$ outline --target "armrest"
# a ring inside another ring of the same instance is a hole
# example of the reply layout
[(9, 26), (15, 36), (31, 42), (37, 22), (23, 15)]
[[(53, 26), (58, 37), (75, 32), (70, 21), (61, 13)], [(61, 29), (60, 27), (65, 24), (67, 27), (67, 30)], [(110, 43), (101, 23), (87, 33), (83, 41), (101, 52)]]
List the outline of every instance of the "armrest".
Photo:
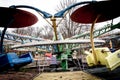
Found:
[(33, 62), (33, 57), (31, 53), (32, 52), (27, 52), (29, 53), (24, 54), (18, 57), (21, 58), (27, 58), (28, 57), (32, 59)]
[(31, 57), (32, 56), (30, 52), (29, 53), (23, 54), (18, 57), (20, 58)]

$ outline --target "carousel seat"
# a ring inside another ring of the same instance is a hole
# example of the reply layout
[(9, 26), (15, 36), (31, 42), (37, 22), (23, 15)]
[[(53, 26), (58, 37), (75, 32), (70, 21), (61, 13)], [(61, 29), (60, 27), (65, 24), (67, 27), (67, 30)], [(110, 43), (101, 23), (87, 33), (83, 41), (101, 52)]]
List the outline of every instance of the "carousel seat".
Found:
[(19, 56), (15, 53), (11, 53), (3, 54), (0, 55), (0, 70), (2, 70), (12, 68), (18, 68), (19, 70), (19, 68), (24, 66), (32, 62), (33, 62), (33, 58), (30, 52), (28, 53), (27, 53), (23, 55)]

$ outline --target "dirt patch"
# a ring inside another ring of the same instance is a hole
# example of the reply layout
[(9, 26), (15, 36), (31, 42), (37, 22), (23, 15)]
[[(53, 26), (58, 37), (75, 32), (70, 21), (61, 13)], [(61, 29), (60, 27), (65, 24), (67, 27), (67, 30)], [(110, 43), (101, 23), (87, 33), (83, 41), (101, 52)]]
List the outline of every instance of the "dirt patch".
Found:
[(33, 77), (37, 75), (38, 73), (37, 69), (31, 69), (27, 70), (23, 70), (17, 71), (12, 71), (1, 73), (0, 74), (0, 80), (33, 80)]
[(43, 73), (39, 75), (35, 78), (32, 80), (101, 80), (101, 79), (97, 77), (86, 73), (82, 71), (72, 71), (70, 72), (55, 72)]

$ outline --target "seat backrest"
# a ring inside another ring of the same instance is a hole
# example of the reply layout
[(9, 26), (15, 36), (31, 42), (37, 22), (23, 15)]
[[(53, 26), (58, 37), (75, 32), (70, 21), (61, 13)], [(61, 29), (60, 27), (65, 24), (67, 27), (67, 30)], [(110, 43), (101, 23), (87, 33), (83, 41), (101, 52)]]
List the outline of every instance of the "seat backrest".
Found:
[(10, 61), (14, 59), (18, 58), (17, 54), (13, 52), (9, 53), (7, 53), (7, 56), (9, 60)]
[(2, 66), (3, 67), (8, 64), (8, 60), (6, 54), (0, 54), (0, 71)]

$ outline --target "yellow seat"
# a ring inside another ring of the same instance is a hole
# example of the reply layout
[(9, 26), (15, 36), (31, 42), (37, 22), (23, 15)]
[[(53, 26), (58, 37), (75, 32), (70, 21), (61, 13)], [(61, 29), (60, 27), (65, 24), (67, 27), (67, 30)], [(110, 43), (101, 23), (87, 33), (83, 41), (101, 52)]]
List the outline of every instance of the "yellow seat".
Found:
[(111, 70), (113, 70), (119, 66), (120, 66), (120, 50), (118, 50), (116, 51), (110, 55), (106, 57), (107, 65), (106, 64), (107, 68), (109, 68)]
[[(113, 53), (110, 52), (109, 48), (106, 47), (102, 47), (102, 48), (95, 48), (95, 54), (96, 54), (97, 62), (96, 64), (94, 59), (94, 56), (91, 49), (90, 50), (89, 52), (86, 52), (88, 55), (87, 55), (86, 60), (87, 60), (88, 66), (95, 66), (95, 65), (107, 65), (107, 63), (106, 63), (107, 61), (106, 61), (106, 57)], [(88, 54), (89, 53), (89, 54)]]

